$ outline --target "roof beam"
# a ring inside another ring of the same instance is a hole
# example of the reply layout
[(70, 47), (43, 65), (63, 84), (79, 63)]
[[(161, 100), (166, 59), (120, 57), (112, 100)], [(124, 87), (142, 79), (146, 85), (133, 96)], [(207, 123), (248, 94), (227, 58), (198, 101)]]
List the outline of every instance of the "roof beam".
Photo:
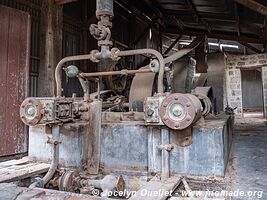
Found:
[(234, 1), (246, 7), (267, 17), (267, 7), (253, 0), (236, 0)]
[(264, 35), (261, 27), (257, 25), (249, 23), (243, 23), (245, 24), (241, 24), (241, 28), (243, 27), (254, 33), (260, 37), (262, 38), (266, 38)]
[(68, 3), (74, 2), (79, 0), (55, 0), (56, 4), (61, 5)]
[(234, 11), (235, 15), (236, 27), (238, 35), (239, 37), (241, 35), (240, 26), (240, 22), (238, 8), (238, 4), (236, 3), (234, 3)]
[(249, 49), (250, 49), (256, 53), (259, 53), (257, 54), (262, 53), (262, 51), (251, 45), (245, 42), (239, 41), (240, 44), (248, 48)]
[(154, 19), (151, 21), (150, 22), (143, 31), (143, 32), (140, 33), (138, 37), (134, 40), (132, 44), (134, 45), (138, 43), (145, 35), (149, 30), (151, 28), (156, 24), (157, 20), (158, 19)]
[(260, 38), (247, 35), (243, 34), (240, 36), (235, 35), (233, 34), (229, 34), (222, 32), (217, 32), (217, 33), (213, 31), (213, 33), (208, 33), (207, 31), (203, 30), (195, 29), (197, 30), (191, 30), (187, 29), (183, 31), (178, 31), (180, 30), (175, 27), (169, 27), (171, 28), (167, 28), (165, 32), (167, 33), (180, 34), (192, 36), (206, 35), (209, 38), (221, 39), (225, 40), (236, 41), (243, 41), (249, 43), (267, 44), (267, 40), (263, 38)]
[(200, 23), (205, 26), (209, 33), (211, 33), (211, 28), (207, 21), (201, 18), (200, 17), (196, 9), (194, 4), (193, 4), (192, 0), (186, 0), (188, 6), (192, 12), (192, 15), (196, 22), (199, 23)]
[(163, 17), (163, 12), (160, 4), (158, 3), (156, 2), (158, 1), (147, 0), (143, 0), (152, 10), (153, 8), (153, 10), (160, 19)]
[(182, 30), (184, 30), (184, 24), (180, 19), (175, 16), (173, 16), (171, 17), (178, 27)]
[(168, 54), (177, 43), (180, 39), (181, 39), (182, 35), (179, 35), (175, 40), (168, 48), (163, 54), (164, 55)]

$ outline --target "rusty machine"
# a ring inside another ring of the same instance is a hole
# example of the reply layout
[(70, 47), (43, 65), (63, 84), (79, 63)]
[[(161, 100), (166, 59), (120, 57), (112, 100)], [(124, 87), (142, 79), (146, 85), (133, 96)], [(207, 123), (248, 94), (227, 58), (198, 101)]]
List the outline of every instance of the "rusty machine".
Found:
[[(206, 175), (223, 176), (225, 168), (227, 163), (231, 140), (231, 121), (228, 116), (218, 117), (219, 116), (207, 117), (212, 111), (211, 87), (197, 87), (191, 94), (173, 93), (163, 82), (164, 76), (170, 76), (170, 69), (168, 64), (180, 58), (192, 50), (202, 40), (198, 38), (186, 48), (168, 57), (164, 58), (158, 51), (151, 49), (142, 49), (122, 51), (116, 48), (112, 48), (111, 33), (113, 13), (113, 0), (97, 0), (96, 15), (99, 23), (90, 26), (90, 32), (98, 41), (99, 50), (92, 50), (90, 54), (73, 56), (63, 58), (58, 64), (55, 71), (57, 97), (43, 98), (27, 98), (21, 105), (20, 114), (22, 121), (29, 126), (29, 159), (45, 162), (51, 162), (51, 167), (44, 177), (34, 180), (30, 187), (52, 187), (60, 190), (90, 194), (96, 189), (100, 191), (109, 190), (109, 191), (129, 189), (138, 189), (139, 182), (159, 173), (162, 179), (167, 179), (171, 174), (180, 173), (196, 175)], [(83, 60), (89, 60), (96, 63), (104, 59), (110, 62), (116, 62), (123, 57), (142, 54), (151, 55), (150, 64), (137, 70), (123, 70), (86, 73), (82, 72), (74, 65), (62, 66), (70, 61)], [(90, 94), (88, 81), (90, 78), (119, 75), (134, 75), (128, 101), (124, 97), (115, 95), (107, 100), (101, 98), (111, 91), (100, 91), (100, 83), (96, 93)], [(69, 78), (78, 78), (84, 93), (83, 98), (74, 97), (66, 98), (62, 95), (62, 87), (61, 74), (63, 70)], [(153, 85), (156, 78), (157, 89), (153, 95)]]

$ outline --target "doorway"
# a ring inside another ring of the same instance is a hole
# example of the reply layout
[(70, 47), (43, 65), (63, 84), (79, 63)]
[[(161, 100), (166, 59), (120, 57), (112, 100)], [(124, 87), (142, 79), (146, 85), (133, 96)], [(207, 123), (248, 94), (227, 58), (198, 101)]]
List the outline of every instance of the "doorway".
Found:
[(243, 113), (244, 117), (264, 118), (264, 108), (263, 95), (262, 76), (262, 72), (261, 68), (256, 68), (258, 69), (241, 70), (242, 89), (242, 93)]

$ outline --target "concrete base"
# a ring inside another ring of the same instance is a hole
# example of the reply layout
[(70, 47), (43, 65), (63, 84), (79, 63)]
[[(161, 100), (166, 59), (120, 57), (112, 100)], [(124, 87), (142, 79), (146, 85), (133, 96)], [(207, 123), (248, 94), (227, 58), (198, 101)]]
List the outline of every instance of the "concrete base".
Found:
[[(161, 136), (159, 127), (148, 127), (136, 122), (120, 123), (112, 123), (102, 124), (100, 139), (100, 166), (103, 171), (112, 172), (119, 172), (149, 174), (161, 172), (161, 152), (157, 146), (161, 144)], [(192, 144), (186, 147), (181, 147), (176, 145), (177, 141), (175, 135), (171, 133), (170, 142), (174, 147), (170, 154), (170, 170), (173, 174), (178, 173), (194, 175), (213, 176), (224, 176), (225, 170), (227, 164), (232, 138), (231, 118), (225, 117), (224, 118), (213, 120), (206, 120), (198, 123), (193, 127)], [(60, 160), (61, 166), (68, 167), (74, 167), (82, 170), (83, 163), (86, 163), (85, 150), (88, 145), (83, 138), (86, 133), (86, 129), (81, 130), (81, 128), (71, 129), (68, 124), (64, 124), (61, 129)], [(49, 130), (42, 127), (30, 128), (29, 153), (29, 157), (36, 160), (49, 162), (51, 155), (51, 150), (50, 145), (46, 143)]]

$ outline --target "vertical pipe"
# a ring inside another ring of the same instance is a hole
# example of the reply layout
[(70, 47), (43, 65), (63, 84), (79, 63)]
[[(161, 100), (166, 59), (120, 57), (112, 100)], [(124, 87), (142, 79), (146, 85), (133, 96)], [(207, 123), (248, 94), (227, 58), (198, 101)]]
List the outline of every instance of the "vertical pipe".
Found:
[(96, 3), (96, 15), (97, 17), (102, 15), (107, 14), (111, 16), (113, 16), (114, 15), (113, 10), (113, 0), (97, 0)]
[[(170, 152), (166, 149), (168, 148), (163, 148), (162, 151), (162, 172), (161, 177), (163, 180), (169, 178), (170, 174), (170, 158), (169, 154)], [(170, 134), (168, 129), (164, 128), (162, 128), (161, 131), (161, 142), (163, 147), (165, 147), (170, 144)]]
[(52, 157), (52, 161), (50, 167), (48, 171), (42, 179), (33, 183), (28, 187), (30, 188), (39, 187), (43, 188), (52, 178), (54, 175), (57, 169), (59, 161), (59, 147), (60, 133), (60, 129), (59, 125), (54, 125), (56, 126), (52, 126), (52, 139), (53, 140), (49, 141), (52, 145), (52, 150), (53, 154)]
[(98, 98), (97, 98), (100, 102), (100, 79), (98, 77), (97, 82), (97, 88)]
[(50, 167), (47, 173), (42, 180), (44, 185), (51, 179), (56, 171), (57, 167), (58, 167), (59, 159), (59, 147), (60, 133), (60, 129), (59, 125), (54, 125), (56, 126), (52, 126), (52, 136), (53, 144), (52, 142), (53, 149), (53, 153), (52, 162)]

